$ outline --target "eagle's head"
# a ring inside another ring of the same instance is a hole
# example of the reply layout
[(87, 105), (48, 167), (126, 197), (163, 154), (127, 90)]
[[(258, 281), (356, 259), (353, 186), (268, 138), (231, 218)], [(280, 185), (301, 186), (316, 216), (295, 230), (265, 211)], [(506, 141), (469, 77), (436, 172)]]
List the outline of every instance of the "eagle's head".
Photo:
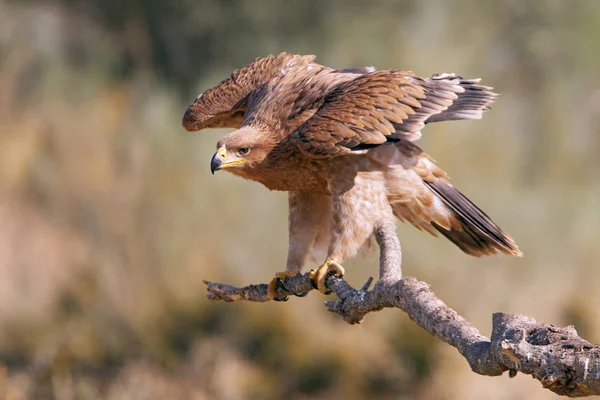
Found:
[(264, 164), (265, 160), (277, 142), (272, 139), (272, 135), (266, 134), (254, 127), (246, 126), (223, 137), (217, 144), (217, 150), (211, 161), (211, 172), (213, 173), (218, 170), (225, 169), (234, 174), (251, 179), (254, 172), (258, 172)]

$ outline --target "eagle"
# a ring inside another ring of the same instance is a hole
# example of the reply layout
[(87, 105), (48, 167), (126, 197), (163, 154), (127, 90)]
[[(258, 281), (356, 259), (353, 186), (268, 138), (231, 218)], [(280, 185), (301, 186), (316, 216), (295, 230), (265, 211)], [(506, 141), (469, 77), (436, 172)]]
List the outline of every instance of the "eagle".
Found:
[[(225, 170), (240, 177), (261, 183), (270, 190), (287, 191), (289, 199), (289, 245), (285, 272), (277, 272), (269, 284), (269, 299), (286, 300), (277, 297), (277, 286), (285, 286), (286, 278), (300, 273), (307, 261), (316, 259), (321, 266), (310, 271), (310, 277), (318, 291), (327, 293), (326, 280), (329, 274), (344, 275), (342, 264), (383, 232), (398, 253), (400, 249), (395, 228), (395, 217), (435, 236), (442, 234), (465, 253), (477, 257), (499, 253), (523, 256), (515, 241), (487, 215), (452, 185), (447, 174), (415, 144), (426, 124), (443, 121), (480, 119), (498, 95), (477, 79), (466, 79), (451, 73), (437, 74), (424, 79), (409, 71), (367, 68), (333, 69), (315, 62), (316, 56), (282, 53), (261, 58), (235, 71), (218, 85), (201, 93), (183, 114), (182, 125), (188, 131), (225, 127), (237, 129), (220, 139), (210, 165), (211, 171)], [(395, 279), (397, 272), (381, 269), (380, 281)], [(396, 254), (395, 263), (400, 264), (400, 253)], [(377, 241), (381, 249), (385, 243)]]

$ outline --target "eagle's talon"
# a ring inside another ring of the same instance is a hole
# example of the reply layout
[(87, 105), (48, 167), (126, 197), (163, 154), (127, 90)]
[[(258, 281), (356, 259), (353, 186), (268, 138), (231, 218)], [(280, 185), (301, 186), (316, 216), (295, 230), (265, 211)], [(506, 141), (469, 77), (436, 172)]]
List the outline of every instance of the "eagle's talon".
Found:
[(315, 271), (314, 269), (310, 271), (310, 282), (313, 289), (318, 290), (318, 287), (316, 282), (313, 278), (313, 271)]
[(283, 290), (289, 292), (289, 289), (285, 286), (284, 282), (280, 277), (276, 277), (275, 279), (276, 281), (276, 285)]
[(327, 288), (326, 283), (327, 278), (332, 274), (343, 276), (345, 272), (343, 267), (338, 263), (331, 259), (328, 259), (325, 263), (318, 268), (310, 271), (310, 279), (313, 286), (323, 294), (328, 294), (332, 292)]
[[(288, 292), (293, 292), (285, 286), (284, 282), (280, 277), (276, 277), (277, 285), (280, 288)], [(307, 296), (309, 292), (308, 291), (301, 294), (293, 293), (292, 294), (297, 297), (303, 297)]]
[(268, 298), (275, 301), (286, 301), (290, 298), (287, 296), (281, 298), (277, 296), (277, 288), (287, 292), (291, 292), (285, 285), (285, 280), (289, 277), (297, 276), (300, 273), (296, 271), (286, 271), (284, 272), (279, 272), (275, 274), (275, 276), (268, 285)]

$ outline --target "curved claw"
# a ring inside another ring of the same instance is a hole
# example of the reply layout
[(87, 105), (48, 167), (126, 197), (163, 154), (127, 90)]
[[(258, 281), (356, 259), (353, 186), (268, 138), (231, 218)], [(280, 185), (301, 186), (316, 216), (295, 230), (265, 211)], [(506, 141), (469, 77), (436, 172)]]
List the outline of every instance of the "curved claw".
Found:
[(278, 288), (289, 293), (290, 291), (285, 285), (285, 281), (287, 277), (295, 276), (299, 273), (295, 271), (286, 271), (284, 272), (280, 272), (275, 274), (275, 276), (268, 285), (268, 295), (269, 299), (276, 301), (286, 301), (290, 298), (288, 296), (282, 297), (277, 297), (277, 290)]
[[(280, 277), (275, 277), (277, 286), (283, 290), (288, 291), (286, 292), (290, 292), (292, 291), (288, 289), (284, 282)], [(299, 297), (303, 297), (307, 296), (309, 292), (308, 291), (301, 294), (293, 293), (294, 296)], [(286, 300), (283, 301), (287, 301), (287, 297), (286, 295)]]
[[(282, 278), (276, 277), (275, 280), (278, 287), (286, 291), (289, 291), (286, 287), (281, 279)], [(276, 301), (280, 301), (284, 302), (289, 300), (289, 296), (286, 296), (282, 297), (273, 297), (273, 300)]]
[(324, 294), (328, 294), (332, 292), (327, 288), (326, 283), (326, 279), (332, 274), (336, 274), (340, 276), (343, 276), (345, 272), (343, 267), (338, 263), (334, 260), (328, 259), (325, 263), (318, 268), (310, 271), (310, 276), (311, 282), (315, 288)]
[[(285, 285), (283, 280), (278, 276), (274, 279), (276, 280), (276, 285), (283, 290), (288, 291), (286, 292), (291, 292)], [(301, 294), (293, 293), (294, 296), (299, 297), (303, 297), (307, 296), (309, 292), (308, 291)]]
[(281, 289), (286, 291), (289, 292), (288, 288), (285, 286), (284, 281), (279, 277), (277, 275), (275, 279), (277, 287), (281, 288)]

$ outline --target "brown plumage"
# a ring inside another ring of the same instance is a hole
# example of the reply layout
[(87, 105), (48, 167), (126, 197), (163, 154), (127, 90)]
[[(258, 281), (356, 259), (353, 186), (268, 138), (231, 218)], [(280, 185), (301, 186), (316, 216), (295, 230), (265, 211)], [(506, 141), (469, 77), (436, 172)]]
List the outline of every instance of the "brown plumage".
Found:
[(468, 80), (453, 74), (442, 74), (424, 79), (406, 71), (365, 68), (337, 70), (314, 63), (315, 57), (284, 54), (257, 59), (244, 68), (235, 71), (229, 79), (201, 94), (187, 110), (183, 118), (183, 126), (190, 131), (211, 127), (231, 127), (239, 129), (221, 138), (211, 164), (212, 170), (225, 169), (244, 178), (258, 181), (270, 189), (290, 192), (290, 242), (287, 271), (300, 271), (310, 253), (341, 262), (371, 238), (376, 227), (394, 216), (434, 235), (439, 232), (467, 253), (476, 256), (500, 253), (521, 256), (520, 251), (514, 241), (485, 214), (448, 182), (447, 176), (415, 143), (426, 123), (452, 120), (479, 119), (496, 97), (489, 87), (479, 85), (478, 80)]
[(299, 62), (310, 62), (316, 58), (312, 56), (297, 56), (285, 53), (281, 53), (278, 57), (270, 55), (264, 58), (258, 58), (252, 63), (247, 66), (233, 72), (230, 78), (223, 80), (219, 85), (200, 94), (193, 104), (186, 111), (183, 118), (183, 125), (188, 130), (200, 130), (206, 128), (228, 127), (237, 128), (242, 124), (247, 104), (247, 100), (250, 93), (285, 71), (285, 68)]

